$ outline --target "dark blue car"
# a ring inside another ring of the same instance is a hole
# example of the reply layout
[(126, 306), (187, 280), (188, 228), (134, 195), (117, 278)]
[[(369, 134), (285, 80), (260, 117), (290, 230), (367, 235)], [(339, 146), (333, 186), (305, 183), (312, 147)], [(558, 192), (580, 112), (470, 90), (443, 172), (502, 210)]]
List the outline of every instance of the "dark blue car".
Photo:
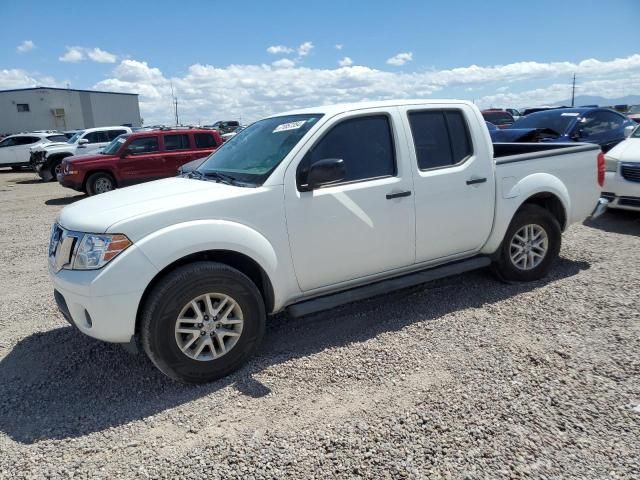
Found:
[(493, 142), (520, 142), (525, 141), (532, 142), (582, 142), (599, 144), (604, 152), (606, 152), (625, 139), (637, 124), (622, 114), (609, 109), (594, 107), (582, 108), (563, 108), (532, 113), (515, 121), (510, 128), (490, 131)]

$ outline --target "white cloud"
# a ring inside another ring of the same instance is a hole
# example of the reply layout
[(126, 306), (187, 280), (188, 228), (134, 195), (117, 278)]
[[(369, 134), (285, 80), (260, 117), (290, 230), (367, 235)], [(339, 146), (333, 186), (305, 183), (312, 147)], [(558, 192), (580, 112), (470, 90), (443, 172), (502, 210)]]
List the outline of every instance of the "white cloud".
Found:
[(291, 60), (287, 58), (282, 58), (282, 59), (272, 62), (272, 66), (276, 67), (277, 68), (291, 68), (295, 66), (295, 61)]
[(101, 63), (115, 63), (117, 59), (117, 56), (113, 54), (103, 50), (99, 48), (93, 48), (86, 51), (88, 58), (96, 62)]
[(339, 66), (344, 67), (348, 67), (352, 65), (353, 65), (353, 60), (349, 57), (344, 57), (344, 58), (338, 61)]
[(78, 46), (73, 46), (71, 47), (66, 47), (66, 51), (59, 59), (61, 62), (76, 63), (83, 61), (87, 59), (100, 63), (114, 63), (118, 60), (116, 55), (98, 48), (89, 48)]
[(271, 54), (288, 54), (293, 52), (294, 51), (292, 48), (282, 45), (274, 45), (267, 48), (267, 52)]
[(25, 53), (30, 51), (34, 49), (36, 44), (32, 41), (30, 40), (26, 40), (21, 43), (21, 44), (17, 46), (17, 51), (20, 53)]
[[(108, 78), (93, 86), (99, 89), (139, 93), (143, 117), (150, 123), (166, 123), (171, 121), (171, 81), (180, 102), (181, 119), (186, 123), (194, 123), (199, 119), (208, 122), (224, 117), (239, 118), (246, 122), (289, 109), (331, 103), (400, 98), (422, 98), (434, 95), (452, 97), (447, 88), (473, 89), (473, 95), (481, 106), (519, 106), (560, 101), (570, 97), (570, 76), (567, 71), (578, 72), (579, 93), (599, 95), (612, 98), (640, 90), (640, 54), (624, 58), (609, 60), (587, 60), (575, 64), (566, 62), (546, 64), (526, 62), (495, 66), (471, 66), (445, 70), (410, 72), (386, 71), (358, 65), (332, 68), (311, 68), (300, 65), (292, 59), (283, 58), (271, 64), (218, 66), (199, 64), (191, 65), (183, 76), (166, 77), (161, 70), (141, 61), (127, 59), (120, 62)], [(518, 81), (536, 82), (536, 87), (547, 84), (552, 86), (519, 92)], [(498, 92), (509, 81), (509, 91)], [(481, 92), (496, 92), (482, 98)], [(469, 99), (472, 93), (464, 92)]]
[(335, 47), (335, 49), (340, 50), (344, 49), (343, 48), (343, 44), (336, 44)]
[(65, 86), (66, 82), (64, 81), (59, 81), (49, 76), (42, 76), (25, 71), (21, 69), (0, 69), (0, 89), (25, 88), (39, 86), (60, 87)]
[(306, 41), (299, 46), (297, 50), (299, 56), (305, 56), (309, 54), (310, 52), (314, 47), (313, 43), (309, 41)]
[(84, 53), (84, 49), (81, 47), (66, 47), (66, 51), (63, 55), (59, 57), (59, 61), (64, 62), (72, 63), (76, 63), (81, 61), (85, 59)]
[(390, 58), (385, 63), (396, 66), (401, 66), (408, 62), (413, 60), (413, 56), (412, 52), (401, 52)]

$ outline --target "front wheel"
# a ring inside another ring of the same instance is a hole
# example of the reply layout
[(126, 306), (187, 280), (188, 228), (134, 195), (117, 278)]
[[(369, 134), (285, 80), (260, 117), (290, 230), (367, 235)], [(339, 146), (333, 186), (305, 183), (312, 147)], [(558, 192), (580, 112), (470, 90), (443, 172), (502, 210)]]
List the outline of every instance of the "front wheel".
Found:
[(494, 269), (499, 277), (504, 280), (521, 282), (538, 280), (546, 275), (559, 254), (561, 245), (561, 228), (555, 217), (547, 210), (532, 204), (525, 204), (515, 215), (505, 235), (494, 264)]
[(93, 174), (88, 177), (86, 184), (86, 192), (90, 196), (107, 192), (115, 189), (115, 183), (114, 179), (110, 175), (106, 173), (99, 172)]
[(241, 272), (226, 265), (213, 262), (198, 262), (178, 268), (169, 274), (157, 284), (145, 304), (142, 317), (141, 332), (142, 345), (147, 355), (157, 368), (170, 378), (187, 383), (206, 383), (220, 378), (238, 369), (251, 357), (258, 346), (264, 333), (266, 316), (262, 296), (253, 282)]

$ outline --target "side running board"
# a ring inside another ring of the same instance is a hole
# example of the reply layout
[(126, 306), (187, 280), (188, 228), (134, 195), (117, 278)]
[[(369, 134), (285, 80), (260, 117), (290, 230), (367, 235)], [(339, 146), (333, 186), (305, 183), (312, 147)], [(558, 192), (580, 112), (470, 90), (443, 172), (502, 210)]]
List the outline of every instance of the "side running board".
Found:
[(463, 260), (389, 279), (344, 291), (300, 302), (287, 307), (287, 313), (293, 317), (299, 317), (326, 310), (342, 305), (366, 299), (374, 296), (381, 295), (397, 290), (417, 285), (442, 278), (489, 266), (491, 262), (489, 257), (479, 256)]

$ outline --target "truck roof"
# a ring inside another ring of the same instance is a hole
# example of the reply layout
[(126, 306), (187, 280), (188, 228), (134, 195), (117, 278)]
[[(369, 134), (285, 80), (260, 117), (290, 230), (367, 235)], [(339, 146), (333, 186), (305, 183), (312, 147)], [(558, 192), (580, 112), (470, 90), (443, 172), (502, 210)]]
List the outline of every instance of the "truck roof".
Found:
[(447, 104), (474, 105), (470, 101), (450, 99), (409, 99), (407, 100), (396, 100), (374, 101), (349, 103), (320, 106), (293, 110), (272, 115), (269, 117), (275, 117), (287, 115), (304, 114), (329, 114), (334, 115), (339, 113), (365, 109), (387, 107), (412, 105)]

